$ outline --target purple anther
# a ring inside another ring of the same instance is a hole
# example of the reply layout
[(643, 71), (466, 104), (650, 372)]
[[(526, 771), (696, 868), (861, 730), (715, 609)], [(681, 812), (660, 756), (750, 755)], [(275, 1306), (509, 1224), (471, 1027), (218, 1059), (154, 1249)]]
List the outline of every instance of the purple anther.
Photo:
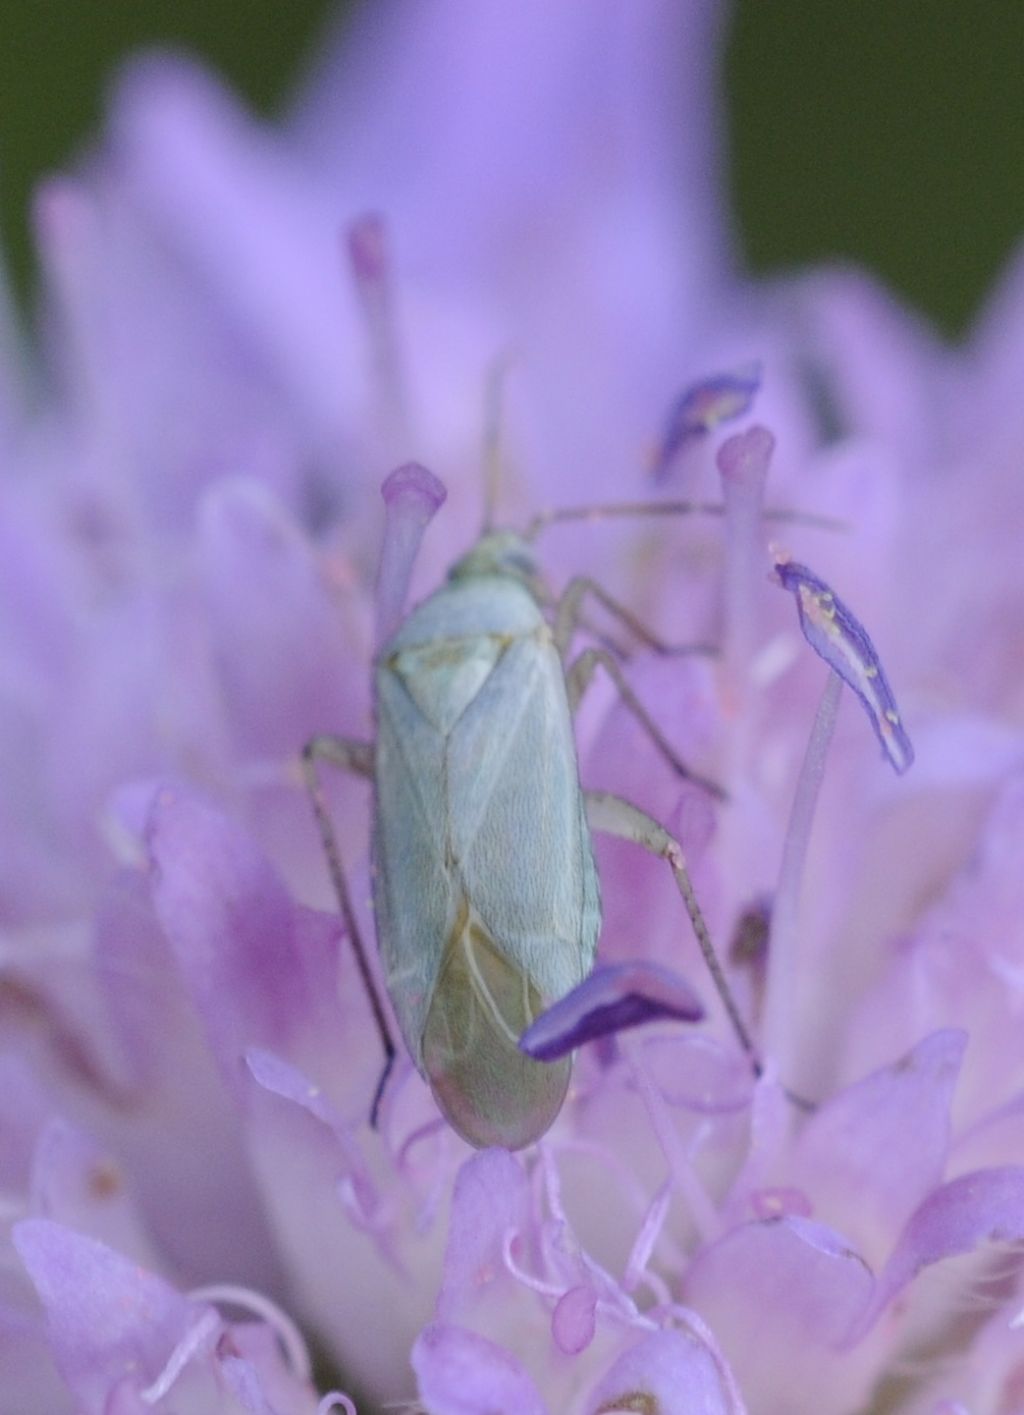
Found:
[(446, 498), (447, 493), (443, 484), (434, 474), (418, 463), (409, 462), (392, 471), (381, 486), (386, 508), (385, 528), (376, 586), (377, 644), (382, 645), (395, 630), (403, 615), (414, 564), (425, 529)]
[(585, 1043), (649, 1022), (667, 1018), (692, 1022), (700, 1021), (705, 1015), (699, 999), (684, 979), (670, 970), (652, 962), (638, 961), (596, 968), (584, 981), (545, 1012), (524, 1032), (519, 1041), (519, 1049), (539, 1061), (555, 1061)]
[(777, 559), (774, 568), (778, 582), (795, 596), (802, 631), (809, 644), (856, 694), (865, 707), (885, 755), (898, 773), (904, 773), (914, 761), (913, 747), (903, 725), (894, 696), (874, 646), (865, 628), (828, 585), (805, 566), (789, 559)]
[(655, 458), (653, 471), (656, 480), (664, 480), (676, 455), (689, 443), (704, 437), (723, 423), (740, 417), (749, 411), (761, 385), (761, 365), (753, 363), (738, 370), (711, 376), (687, 387), (672, 405)]

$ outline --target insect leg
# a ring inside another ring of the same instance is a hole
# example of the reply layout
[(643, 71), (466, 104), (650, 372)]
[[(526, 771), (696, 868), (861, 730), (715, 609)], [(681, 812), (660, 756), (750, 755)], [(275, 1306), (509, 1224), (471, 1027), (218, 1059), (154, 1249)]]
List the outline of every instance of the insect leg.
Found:
[(566, 681), (570, 711), (574, 714), (598, 667), (603, 667), (612, 679), (623, 703), (645, 730), (660, 753), (679, 776), (701, 787), (719, 800), (727, 800), (727, 794), (720, 785), (689, 768), (679, 757), (634, 693), (616, 659), (606, 649), (586, 648), (566, 669)]
[(368, 997), (374, 1021), (380, 1037), (385, 1056), (384, 1066), (374, 1094), (370, 1115), (371, 1127), (377, 1129), (380, 1105), (396, 1055), (396, 1048), (382, 1000), (374, 980), (352, 903), (337, 840), (324, 797), (317, 764), (322, 761), (358, 775), (369, 777), (373, 770), (374, 749), (371, 743), (329, 735), (321, 735), (310, 740), (302, 750), (303, 776), (309, 793), (343, 922), (354, 953), (361, 981)]
[(661, 824), (625, 799), (610, 793), (587, 791), (585, 795), (588, 822), (593, 830), (635, 843), (666, 862), (671, 870), (691, 923), (704, 960), (740, 1045), (749, 1058), (755, 1074), (760, 1076), (762, 1068), (756, 1047), (727, 981), (693, 888), (681, 846)]
[(561, 657), (566, 657), (574, 635), (579, 627), (591, 629), (584, 616), (583, 603), (586, 596), (591, 596), (613, 617), (625, 626), (635, 638), (654, 651), (665, 656), (687, 654), (714, 654), (717, 650), (710, 644), (678, 645), (669, 643), (653, 632), (627, 607), (613, 597), (597, 582), (585, 575), (571, 579), (555, 606), (554, 638), (556, 647)]
[[(729, 985), (695, 894), (680, 844), (661, 824), (627, 800), (611, 793), (587, 791), (585, 795), (588, 822), (592, 830), (632, 842), (666, 861), (671, 870), (688, 915), (704, 960), (738, 1041), (749, 1059), (754, 1075), (760, 1077), (764, 1070), (754, 1042)], [(804, 1112), (814, 1112), (817, 1104), (783, 1085), (782, 1091), (793, 1105)]]

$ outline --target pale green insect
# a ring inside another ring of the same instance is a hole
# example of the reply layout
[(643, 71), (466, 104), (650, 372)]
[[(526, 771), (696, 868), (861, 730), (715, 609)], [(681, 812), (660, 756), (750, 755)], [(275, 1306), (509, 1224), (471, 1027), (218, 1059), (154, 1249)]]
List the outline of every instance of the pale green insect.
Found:
[(550, 627), (526, 582), (534, 573), (525, 542), (510, 533), (487, 534), (451, 571), (448, 583), (412, 612), (377, 657), (378, 731), (375, 762), (376, 806), (374, 836), (376, 921), (388, 989), (409, 1051), (453, 1127), (474, 1144), (518, 1147), (547, 1130), (561, 1106), (569, 1082), (570, 1060), (547, 1066), (518, 1051), (518, 1038), (544, 1008), (581, 982), (591, 968), (601, 919), (598, 884), (579, 781), (565, 677)]
[[(376, 657), (377, 742), (373, 745), (319, 737), (306, 748), (307, 771), (341, 905), (388, 1059), (373, 1115), (394, 1053), (388, 1023), (366, 959), (313, 768), (317, 756), (373, 777), (375, 789), (373, 840), (376, 930), (388, 994), (409, 1053), (453, 1128), (473, 1145), (519, 1148), (542, 1135), (557, 1116), (570, 1082), (571, 1058), (539, 1063), (518, 1050), (519, 1037), (540, 1013), (583, 981), (592, 966), (602, 918), (590, 834), (592, 827), (631, 839), (667, 860), (743, 1046), (754, 1050), (722, 978), (677, 843), (654, 821), (620, 798), (581, 791), (571, 716), (598, 666), (610, 673), (624, 702), (675, 770), (721, 796), (720, 790), (685, 767), (630, 690), (617, 657), (601, 646), (586, 648), (573, 663), (564, 663), (587, 594), (651, 647), (668, 649), (590, 579), (573, 580), (557, 603), (545, 592), (528, 541), (546, 523), (594, 513), (581, 507), (539, 518), (525, 534), (490, 530), (453, 566), (446, 583), (415, 608), (385, 640)], [(604, 508), (606, 513), (664, 511), (658, 507)]]

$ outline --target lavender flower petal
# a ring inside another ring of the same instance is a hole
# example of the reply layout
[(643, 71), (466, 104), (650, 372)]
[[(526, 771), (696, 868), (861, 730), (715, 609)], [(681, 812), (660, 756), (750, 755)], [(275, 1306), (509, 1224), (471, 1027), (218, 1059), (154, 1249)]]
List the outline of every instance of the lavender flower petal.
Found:
[[(472, 278), (477, 271), (568, 256), (577, 262), (594, 258), (589, 248), (542, 238), (556, 220), (591, 237), (593, 219), (629, 210), (634, 220), (601, 231), (600, 253), (609, 252), (608, 271), (637, 288), (653, 265), (676, 268), (673, 279), (689, 287), (696, 271), (725, 267), (715, 163), (708, 158), (711, 69), (706, 60), (721, 30), (725, 12), (719, 4), (679, 4), (664, 0), (626, 8), (612, 0), (561, 9), (537, 0), (512, 5), (486, 0), (467, 8), (450, 0), (362, 6), (340, 34), (342, 44), (320, 64), (316, 86), (301, 105), (292, 128), (330, 176), (331, 190), (350, 190), (356, 209), (383, 209), (415, 237), (431, 266)], [(678, 329), (679, 304), (660, 311), (664, 327)], [(352, 113), (360, 115), (360, 141), (350, 140)], [(537, 272), (541, 288), (552, 271)]]
[(667, 1415), (744, 1415), (728, 1372), (723, 1373), (713, 1352), (694, 1336), (684, 1331), (666, 1330), (649, 1335), (631, 1347), (615, 1361), (591, 1395), (585, 1408), (588, 1415), (599, 1415), (602, 1411), (650, 1410)]
[(795, 1147), (794, 1170), (802, 1187), (812, 1196), (816, 1216), (837, 1225), (856, 1242), (869, 1260), (881, 1262), (908, 1216), (941, 1179), (946, 1164), (950, 1135), (950, 1104), (967, 1044), (966, 1032), (946, 1028), (926, 1038), (906, 1056), (834, 1096), (810, 1117)]
[[(96, 917), (95, 948), (105, 1028), (113, 1056), (124, 1058), (116, 1073), (127, 1102), (111, 1130), (104, 1132), (113, 1152), (131, 1156), (130, 1185), (156, 1244), (175, 1272), (192, 1281), (213, 1281), (229, 1269), (236, 1279), (261, 1288), (271, 1285), (279, 1268), (267, 1230), (264, 1206), (246, 1162), (247, 1147), (235, 1089), (224, 1086), (221, 1058), (195, 1020), (207, 1001), (225, 1023), (242, 998), (220, 994), (213, 985), (200, 951), (179, 943), (174, 950), (154, 911), (154, 879), (146, 872), (124, 869), (116, 876), (101, 899)], [(142, 833), (157, 786), (135, 791), (127, 830)], [(144, 1102), (153, 1121), (141, 1136), (135, 1123), (135, 1108)], [(227, 935), (215, 934), (217, 965), (228, 965), (228, 958)], [(135, 1254), (137, 1250), (111, 1238), (118, 1250)], [(177, 850), (179, 861), (187, 864), (187, 852)], [(221, 980), (232, 976), (229, 965)]]
[(237, 1093), (243, 1082), (242, 1055), (248, 1044), (282, 1048), (300, 1031), (307, 1047), (315, 1034), (329, 1037), (337, 1016), (331, 1004), (335, 973), (338, 926), (332, 918), (296, 908), (279, 876), (251, 837), (194, 791), (168, 785), (156, 794), (145, 835), (153, 867), (153, 895), (156, 913), (179, 962), (182, 974), (207, 1029), (210, 1044), (230, 1088)]
[(226, 323), (243, 333), (247, 347), (261, 358), (300, 416), (325, 436), (338, 428), (339, 409), (352, 413), (360, 383), (360, 341), (354, 300), (324, 299), (325, 292), (339, 292), (335, 236), (338, 218), (337, 192), (330, 196), (295, 170), (278, 140), (260, 141), (234, 101), (209, 74), (188, 61), (160, 56), (137, 61), (125, 71), (115, 97), (112, 121), (122, 181), (134, 201), (156, 221), (181, 258), (205, 274)]
[(678, 1032), (650, 1037), (644, 1044), (644, 1064), (662, 1095), (672, 1105), (707, 1114), (718, 1114), (742, 1110), (750, 1106), (756, 1081), (746, 1056), (735, 1048), (702, 1032)]
[(30, 1183), (30, 1198), (33, 1214), (55, 1220), (101, 1241), (140, 1262), (153, 1264), (156, 1255), (127, 1190), (126, 1172), (85, 1133), (59, 1117), (52, 1118), (40, 1132), (35, 1146)]
[(57, 1367), (85, 1410), (103, 1410), (105, 1399), (125, 1373), (135, 1372), (139, 1388), (157, 1380), (173, 1350), (186, 1336), (201, 1311), (161, 1279), (99, 1242), (49, 1220), (31, 1219), (14, 1226), (13, 1242), (46, 1309), (52, 1350)]
[(352, 1133), (352, 1129), (336, 1111), (322, 1089), (300, 1070), (270, 1052), (255, 1047), (246, 1050), (245, 1064), (254, 1082), (264, 1091), (302, 1109), (329, 1130), (337, 1146), (337, 1157), (335, 1161), (335, 1180), (343, 1180), (362, 1212), (371, 1218), (379, 1202), (377, 1192)]
[(775, 564), (775, 574), (780, 584), (795, 595), (802, 630), (807, 641), (855, 693), (864, 705), (885, 755), (898, 773), (904, 773), (914, 761), (913, 749), (876, 650), (864, 627), (826, 583), (805, 566), (789, 559), (779, 558)]
[[(742, 1390), (755, 1392), (762, 1409), (779, 1411), (793, 1409), (793, 1372), (799, 1371), (800, 1410), (836, 1410), (832, 1396), (837, 1378), (833, 1350), (871, 1299), (874, 1283), (869, 1267), (838, 1232), (812, 1220), (791, 1215), (764, 1221), (741, 1224), (698, 1254), (688, 1269), (682, 1288), (682, 1300), (699, 1311), (727, 1354)], [(870, 1379), (870, 1366), (850, 1362), (841, 1367), (845, 1408), (852, 1408), (864, 1402)]]
[(418, 1380), (422, 1400), (438, 1415), (489, 1415), (496, 1411), (514, 1411), (518, 1415), (548, 1415), (548, 1410), (528, 1372), (516, 1357), (490, 1340), (458, 1326), (435, 1323), (425, 1328), (414, 1345), (411, 1358)]
[(338, 731), (354, 720), (355, 688), (344, 671), (349, 654), (337, 593), (332, 593), (309, 540), (283, 505), (265, 487), (253, 481), (235, 478), (218, 483), (202, 500), (199, 513), (203, 597), (210, 621), (218, 677), (228, 714), (227, 726), (235, 749), (278, 758), (295, 752), (296, 745), (329, 724)]
[(465, 1321), (501, 1301), (502, 1285), (509, 1277), (501, 1253), (507, 1235), (527, 1232), (530, 1224), (530, 1199), (528, 1182), (520, 1161), (504, 1150), (489, 1150), (476, 1155), (461, 1167), (454, 1185), (450, 1234), (444, 1260), (442, 1285), (437, 1311), (438, 1319), (447, 1322)]
[(862, 1339), (884, 1309), (924, 1267), (957, 1255), (970, 1252), (983, 1243), (1021, 1243), (1024, 1239), (1024, 1167), (1006, 1166), (977, 1171), (959, 1176), (931, 1192), (910, 1218), (878, 1281), (873, 1298), (849, 1333), (844, 1344), (849, 1347)]
[[(174, 1408), (209, 1411), (213, 1415), (238, 1408), (225, 1391), (225, 1385), (253, 1415), (311, 1415), (314, 1398), (308, 1380), (308, 1358), (296, 1332), (299, 1349), (290, 1349), (286, 1360), (277, 1339), (283, 1333), (269, 1306), (254, 1294), (252, 1307), (268, 1321), (229, 1325), (209, 1302), (182, 1296), (166, 1281), (106, 1245), (57, 1223), (33, 1219), (14, 1225), (13, 1243), (44, 1305), (53, 1360), (84, 1415), (134, 1415), (138, 1411), (164, 1408), (164, 1397), (171, 1395)], [(227, 1299), (247, 1303), (245, 1289), (226, 1288)]]
[(552, 1006), (525, 1031), (519, 1041), (520, 1049), (537, 1060), (554, 1061), (587, 1042), (656, 1020), (670, 1018), (694, 1023), (704, 1017), (703, 1007), (686, 981), (665, 967), (642, 960), (632, 962), (598, 967), (578, 986)]

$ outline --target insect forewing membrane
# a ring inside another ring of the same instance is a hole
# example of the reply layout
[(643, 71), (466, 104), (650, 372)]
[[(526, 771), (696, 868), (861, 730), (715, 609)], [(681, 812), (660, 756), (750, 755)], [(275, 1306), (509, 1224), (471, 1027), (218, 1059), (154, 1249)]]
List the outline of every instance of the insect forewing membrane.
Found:
[(507, 959), (479, 923), (468, 923), (451, 937), (433, 994), (423, 1036), (423, 1066), (438, 1101), (453, 1127), (473, 1145), (518, 1148), (546, 1131), (560, 1111), (570, 1077), (571, 1059), (552, 1065), (539, 1064), (518, 1051), (518, 1036), (543, 1009), (541, 996), (522, 969)]

